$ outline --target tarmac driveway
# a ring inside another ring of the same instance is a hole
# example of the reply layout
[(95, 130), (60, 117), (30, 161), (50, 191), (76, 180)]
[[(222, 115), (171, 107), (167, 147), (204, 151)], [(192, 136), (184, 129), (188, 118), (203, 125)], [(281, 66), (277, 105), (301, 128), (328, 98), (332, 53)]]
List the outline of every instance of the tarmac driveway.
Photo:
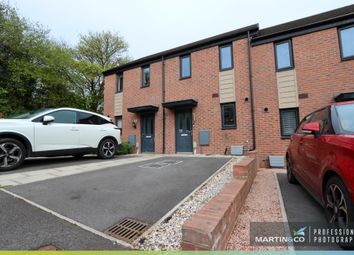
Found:
[(152, 224), (157, 221), (223, 165), (231, 159), (229, 158), (187, 157), (162, 157), (156, 159), (144, 161), (108, 168), (103, 170), (52, 179), (44, 181), (11, 187), (8, 190), (47, 208), (99, 231), (103, 231), (125, 217), (131, 217)]
[[(321, 223), (326, 224), (326, 218), (324, 212), (324, 210), (318, 202), (299, 184), (296, 185), (288, 183), (286, 173), (278, 173), (277, 176), (280, 188), (284, 203), (284, 205), (288, 220), (288, 222), (298, 222)], [(342, 250), (336, 246), (307, 246), (295, 245), (295, 250)]]

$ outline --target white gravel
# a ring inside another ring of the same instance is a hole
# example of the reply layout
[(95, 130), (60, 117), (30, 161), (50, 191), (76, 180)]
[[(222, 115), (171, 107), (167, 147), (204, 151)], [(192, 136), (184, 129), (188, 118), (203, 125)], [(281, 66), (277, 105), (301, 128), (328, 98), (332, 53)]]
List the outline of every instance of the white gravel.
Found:
[(236, 226), (230, 238), (226, 250), (242, 250), (246, 251), (253, 250), (257, 250), (261, 251), (268, 250), (287, 250), (287, 246), (250, 246), (250, 223), (254, 221), (261, 222), (279, 222), (283, 221), (279, 200), (278, 193), (274, 172), (282, 172), (285, 170), (265, 169), (261, 169), (258, 173), (251, 188), (250, 192), (247, 197), (244, 205), (242, 208), (237, 220)]
[[(182, 227), (185, 221), (197, 212), (197, 210), (217, 194), (218, 194), (223, 187), (233, 179), (233, 175), (232, 168), (233, 164), (231, 161), (226, 167), (213, 177), (203, 186), (197, 191), (178, 208), (167, 222), (163, 222), (152, 227), (149, 231), (147, 235), (139, 239), (141, 241), (136, 243), (133, 248), (141, 250), (181, 250), (180, 244), (182, 239)], [(232, 162), (236, 162), (243, 157), (236, 157)]]

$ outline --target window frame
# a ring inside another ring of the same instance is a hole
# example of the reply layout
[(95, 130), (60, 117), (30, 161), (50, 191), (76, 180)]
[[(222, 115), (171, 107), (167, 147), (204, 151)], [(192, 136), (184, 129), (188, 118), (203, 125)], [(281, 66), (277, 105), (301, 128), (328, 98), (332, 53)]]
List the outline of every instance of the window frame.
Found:
[[(289, 70), (291, 70), (295, 68), (294, 58), (293, 53), (292, 40), (290, 39), (285, 40), (279, 41), (274, 43), (274, 48), (275, 66), (276, 72), (284, 71)], [(288, 43), (289, 47), (290, 65), (289, 67), (278, 68), (277, 50), (277, 45), (284, 44), (284, 43)]]
[[(227, 102), (229, 103), (224, 103), (220, 104), (221, 108), (221, 124), (222, 130), (235, 129), (237, 128), (237, 121), (236, 116), (237, 118), (236, 109), (236, 102)], [(224, 120), (225, 120), (224, 117), (224, 109), (225, 105), (233, 105), (234, 109), (234, 114), (235, 124), (233, 125), (225, 125)]]
[[(280, 131), (281, 139), (290, 139), (292, 135), (296, 133), (300, 123), (299, 116), (299, 108), (297, 107), (293, 108), (289, 108), (279, 109), (279, 115), (280, 127)], [(296, 115), (296, 126), (294, 130), (293, 134), (290, 135), (284, 134), (284, 128), (282, 124), (282, 112), (286, 112), (284, 111), (295, 111)]]
[[(230, 42), (225, 44), (219, 45), (219, 70), (221, 71), (225, 71), (232, 70), (234, 68), (233, 51), (233, 46), (232, 42)], [(223, 48), (227, 48), (225, 47), (230, 47), (231, 51), (231, 67), (225, 68), (223, 70), (222, 65), (222, 58), (221, 49)]]
[(124, 80), (123, 74), (117, 74), (116, 77), (116, 93), (120, 93), (123, 92)]
[(337, 28), (338, 38), (339, 42), (339, 46), (340, 56), (342, 61), (351, 60), (353, 60), (354, 58), (354, 53), (352, 56), (344, 57), (343, 54), (343, 49), (341, 31), (345, 30), (346, 29), (354, 28), (354, 24), (351, 24), (349, 25)]
[[(142, 66), (141, 69), (141, 88), (145, 88), (150, 87), (151, 81), (151, 69), (150, 65), (144, 65), (146, 66)], [(145, 69), (149, 69), (149, 83), (146, 85), (144, 85), (144, 71)]]
[[(180, 80), (187, 79), (191, 78), (192, 74), (192, 69), (191, 54), (184, 54), (186, 55), (182, 55), (179, 57), (180, 63)], [(188, 57), (189, 59), (189, 76), (182, 76), (182, 60)]]

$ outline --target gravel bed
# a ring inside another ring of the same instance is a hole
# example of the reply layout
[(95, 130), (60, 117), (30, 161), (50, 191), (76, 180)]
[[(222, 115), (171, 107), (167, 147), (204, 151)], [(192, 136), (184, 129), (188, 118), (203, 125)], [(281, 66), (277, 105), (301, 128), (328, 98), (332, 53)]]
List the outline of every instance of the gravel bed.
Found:
[(259, 171), (243, 206), (237, 220), (236, 226), (230, 238), (227, 246), (227, 250), (287, 250), (287, 246), (250, 246), (250, 222), (254, 221), (261, 222), (279, 222), (283, 221), (279, 200), (277, 187), (274, 172), (281, 171), (281, 170), (264, 169)]
[[(229, 183), (233, 179), (232, 162), (230, 162), (226, 167), (213, 177), (203, 186), (197, 191), (178, 208), (167, 222), (163, 222), (153, 227), (147, 235), (140, 239), (138, 243), (134, 245), (133, 249), (146, 250), (181, 250), (180, 244), (182, 239), (182, 227), (185, 221), (195, 214), (199, 208), (200, 208), (212, 198), (221, 191), (225, 184)], [(235, 163), (243, 157), (238, 157), (233, 159)]]

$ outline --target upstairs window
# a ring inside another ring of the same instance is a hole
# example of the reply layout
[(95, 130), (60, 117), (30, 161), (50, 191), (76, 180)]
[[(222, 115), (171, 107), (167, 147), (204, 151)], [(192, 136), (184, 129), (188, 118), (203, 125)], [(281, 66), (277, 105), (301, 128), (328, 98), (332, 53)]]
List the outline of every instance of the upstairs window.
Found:
[(147, 66), (142, 68), (142, 87), (149, 87), (150, 85), (150, 66)]
[(123, 75), (117, 75), (116, 80), (116, 93), (119, 93), (123, 91)]
[(280, 42), (275, 44), (275, 51), (276, 67), (277, 71), (288, 70), (286, 69), (291, 69), (294, 67), (292, 50), (291, 41), (292, 40), (288, 40), (286, 41)]
[(228, 44), (219, 47), (219, 55), (220, 67), (220, 71), (222, 71), (229, 70), (233, 68), (232, 47), (232, 44)]
[(289, 137), (293, 134), (299, 123), (299, 112), (298, 108), (290, 108), (286, 109), (280, 109), (280, 115), (281, 133), (281, 137), (284, 138), (291, 138)]
[(339, 37), (340, 43), (341, 57), (344, 61), (346, 59), (350, 59), (354, 58), (354, 25), (349, 26), (351, 27), (346, 27), (339, 29)]
[(221, 104), (222, 123), (222, 128), (225, 129), (229, 129), (236, 128), (236, 114), (235, 103), (224, 103), (226, 104)]
[(181, 79), (190, 78), (191, 76), (191, 57), (190, 55), (180, 56), (180, 77)]

